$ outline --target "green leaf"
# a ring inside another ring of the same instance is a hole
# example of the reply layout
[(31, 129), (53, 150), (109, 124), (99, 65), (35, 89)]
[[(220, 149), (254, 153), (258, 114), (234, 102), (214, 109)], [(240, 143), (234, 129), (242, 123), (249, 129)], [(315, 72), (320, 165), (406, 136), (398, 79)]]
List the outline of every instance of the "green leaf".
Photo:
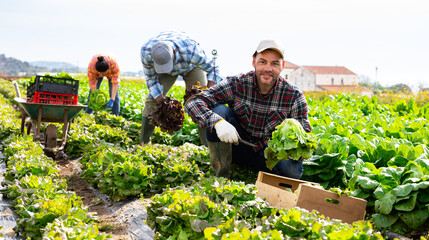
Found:
[(189, 238), (188, 239), (188, 234), (182, 229), (180, 229), (179, 236), (178, 234), (177, 240), (188, 240)]
[(361, 185), (363, 189), (368, 190), (373, 190), (377, 188), (380, 184), (380, 183), (367, 177), (362, 176), (358, 176), (357, 178), (357, 182)]
[(361, 135), (357, 134), (353, 134), (350, 138), (350, 145), (354, 146), (355, 147), (360, 150), (362, 150), (366, 148), (366, 145), (365, 140)]
[(389, 215), (378, 213), (372, 215), (374, 222), (377, 227), (386, 228), (392, 225), (396, 222), (399, 217), (397, 214), (391, 214)]
[(322, 174), (321, 172), (318, 176), (319, 177), (323, 180), (329, 180), (335, 177), (337, 173), (337, 171), (329, 171), (327, 172)]
[(401, 182), (401, 178), (403, 171), (404, 173), (404, 168), (402, 167), (385, 167), (387, 168), (383, 168), (380, 173), (380, 178), (381, 176), (380, 182), (382, 185), (384, 187), (388, 189), (392, 189), (399, 185)]
[(349, 178), (353, 175), (357, 159), (358, 158), (354, 155), (350, 155), (349, 157), (348, 155), (347, 161), (345, 166), (347, 177), (349, 177)]
[(404, 185), (400, 185), (396, 187), (392, 190), (393, 192), (397, 197), (406, 196), (410, 194), (410, 192), (414, 190), (414, 186), (411, 184), (406, 184)]
[(406, 144), (401, 144), (398, 149), (398, 155), (408, 159), (415, 159), (415, 157), (413, 157), (413, 151), (411, 147)]
[(429, 216), (428, 209), (426, 208), (418, 210), (409, 212), (403, 212), (399, 213), (399, 216), (402, 221), (409, 227), (412, 228), (416, 228), (420, 226), (424, 223), (425, 223)]
[(359, 198), (365, 199), (369, 197), (370, 195), (370, 194), (366, 192), (361, 189), (356, 189), (356, 190), (352, 192), (352, 196)]
[(379, 199), (383, 197), (389, 190), (390, 192), (390, 190), (385, 188), (381, 185), (380, 185), (374, 190), (373, 194), (375, 197), (375, 198)]
[(399, 211), (407, 211), (407, 212), (411, 211), (415, 208), (417, 196), (418, 192), (414, 192), (409, 198), (405, 200), (399, 201), (394, 205), (394, 208)]
[(427, 189), (429, 186), (429, 181), (425, 181), (417, 183), (412, 183), (413, 189), (415, 191), (419, 191), (421, 189)]
[(396, 197), (393, 193), (392, 195), (392, 191), (389, 191), (383, 196), (379, 199), (375, 201), (375, 211), (384, 214), (388, 214), (392, 211), (394, 203), (396, 202)]
[(418, 191), (418, 201), (422, 203), (428, 203), (429, 201), (429, 188), (426, 188), (426, 189)]
[(408, 159), (402, 156), (398, 155), (395, 156), (391, 159), (388, 161), (387, 165), (390, 166), (406, 166), (409, 161)]
[(421, 165), (424, 175), (429, 175), (429, 160), (424, 158), (419, 158), (415, 161), (420, 167)]

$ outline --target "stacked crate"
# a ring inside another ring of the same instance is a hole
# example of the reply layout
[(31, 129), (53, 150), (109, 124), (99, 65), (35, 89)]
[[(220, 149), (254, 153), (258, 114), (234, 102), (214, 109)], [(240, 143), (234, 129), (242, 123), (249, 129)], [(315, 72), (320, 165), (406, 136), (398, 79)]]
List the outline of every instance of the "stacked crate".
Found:
[(42, 76), (36, 75), (34, 81), (29, 84), (27, 88), (27, 102), (48, 104), (71, 105), (77, 105), (78, 101), (78, 95), (79, 81), (71, 78), (61, 78), (49, 76)]

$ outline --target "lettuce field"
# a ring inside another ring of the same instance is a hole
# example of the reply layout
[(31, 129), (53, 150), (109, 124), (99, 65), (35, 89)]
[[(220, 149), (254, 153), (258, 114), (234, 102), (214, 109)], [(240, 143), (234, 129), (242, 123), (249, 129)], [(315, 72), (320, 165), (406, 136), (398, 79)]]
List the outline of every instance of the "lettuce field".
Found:
[[(154, 232), (154, 239), (387, 239), (390, 232), (414, 239), (427, 239), (429, 226), (429, 99), (425, 94), (413, 95), (400, 95), (386, 94), (370, 97), (344, 93), (306, 92), (311, 126), (316, 137), (317, 147), (310, 158), (304, 161), (303, 180), (317, 182), (327, 190), (367, 200), (366, 220), (348, 224), (301, 208), (277, 209), (270, 206), (263, 199), (256, 197), (256, 174), (249, 170), (232, 166), (231, 180), (214, 177), (210, 163), (208, 149), (200, 143), (196, 125), (185, 113), (185, 120), (182, 128), (173, 134), (164, 133), (157, 128), (152, 138), (152, 143), (144, 146), (138, 145), (142, 110), (147, 91), (145, 83), (140, 80), (124, 80), (120, 86), (121, 112), (120, 116), (111, 115), (108, 110), (89, 115), (82, 111), (75, 117), (68, 133), (67, 143), (64, 152), (71, 158), (79, 158), (83, 177), (88, 185), (98, 189), (113, 201), (122, 201), (136, 197), (146, 202), (147, 218), (143, 220)], [(108, 239), (113, 237), (99, 229), (97, 218), (92, 217), (76, 193), (67, 190), (67, 180), (59, 177), (55, 160), (44, 155), (42, 145), (32, 141), (31, 135), (20, 135), (21, 117), (14, 100), (15, 92), (10, 81), (0, 80), (0, 134), (1, 148), (7, 167), (2, 192), (10, 200), (19, 219), (15, 230), (24, 238), (39, 239)], [(86, 77), (79, 75), (79, 102), (86, 105), (89, 89)], [(184, 87), (174, 86), (169, 95), (183, 103)], [(29, 80), (20, 78), (19, 82), (22, 94)], [(103, 81), (101, 89), (108, 92), (107, 81)]]

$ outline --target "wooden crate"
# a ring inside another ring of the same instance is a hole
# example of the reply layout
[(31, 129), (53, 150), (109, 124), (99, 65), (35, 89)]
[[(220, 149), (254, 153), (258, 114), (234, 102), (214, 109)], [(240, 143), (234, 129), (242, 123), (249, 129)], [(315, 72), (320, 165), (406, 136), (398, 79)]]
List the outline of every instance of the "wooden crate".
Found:
[(301, 180), (289, 178), (263, 172), (259, 172), (257, 181), (255, 185), (258, 187), (258, 191), (257, 196), (265, 199), (273, 207), (286, 209), (294, 207), (298, 207), (306, 209), (310, 211), (317, 210), (319, 213), (332, 219), (338, 219), (350, 224), (359, 220), (364, 220), (366, 210), (367, 201), (362, 199), (348, 196), (339, 196), (335, 193), (330, 191), (324, 190), (319, 184)]

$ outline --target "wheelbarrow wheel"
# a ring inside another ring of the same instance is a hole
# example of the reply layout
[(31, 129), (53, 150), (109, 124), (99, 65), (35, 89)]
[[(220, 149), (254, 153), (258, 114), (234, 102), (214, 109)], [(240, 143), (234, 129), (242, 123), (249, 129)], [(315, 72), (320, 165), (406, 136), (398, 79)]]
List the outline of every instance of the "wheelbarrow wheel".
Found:
[(55, 125), (51, 124), (49, 125), (48, 125), (46, 129), (45, 140), (45, 146), (48, 148), (55, 148), (57, 145), (57, 129)]

